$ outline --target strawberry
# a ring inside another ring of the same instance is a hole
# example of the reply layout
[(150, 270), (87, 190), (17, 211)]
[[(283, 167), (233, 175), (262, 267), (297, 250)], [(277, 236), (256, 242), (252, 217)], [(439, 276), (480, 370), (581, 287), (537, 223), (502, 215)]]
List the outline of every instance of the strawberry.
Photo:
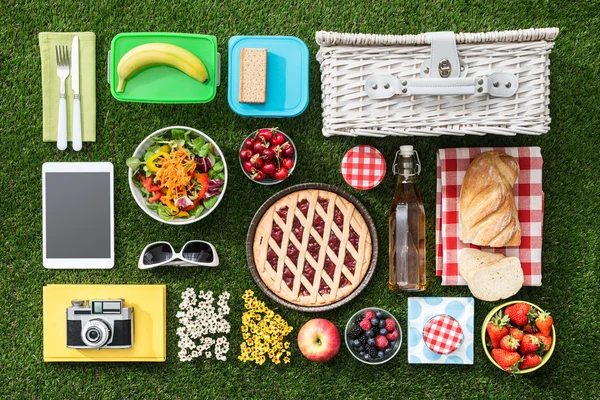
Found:
[(539, 339), (532, 334), (526, 334), (523, 338), (521, 342), (521, 350), (520, 350), (522, 354), (526, 354), (535, 352), (539, 349), (540, 343)]
[(393, 331), (389, 332), (385, 335), (388, 340), (389, 341), (393, 341), (397, 339), (399, 335), (398, 336), (398, 332), (395, 328)]
[(500, 348), (505, 350), (508, 351), (516, 351), (519, 347), (519, 340), (509, 335), (506, 335), (501, 339), (500, 344)]
[(525, 326), (528, 322), (528, 314), (531, 308), (529, 304), (525, 303), (516, 303), (505, 308), (505, 314), (509, 316), (511, 321), (514, 325), (521, 326)]
[(370, 329), (371, 328), (371, 324), (370, 319), (366, 318), (364, 318), (359, 324), (362, 330), (366, 331)]
[(487, 323), (486, 330), (490, 339), (493, 348), (496, 349), (500, 347), (500, 340), (510, 332), (507, 326), (509, 320), (509, 316), (507, 315), (502, 316), (502, 312), (500, 311)]
[(503, 349), (493, 349), (491, 353), (493, 358), (498, 364), (503, 369), (510, 372), (514, 372), (518, 369), (518, 365), (521, 359), (521, 355), (516, 352), (507, 351)]
[(523, 331), (521, 329), (517, 328), (510, 328), (510, 336), (520, 341), (521, 341), (524, 335)]
[(364, 314), (364, 317), (369, 319), (369, 320), (376, 317), (376, 313), (375, 312), (371, 310), (366, 310)]
[(535, 325), (535, 323), (528, 323), (528, 324), (524, 326), (523, 331), (528, 334), (534, 334), (538, 332), (538, 328)]
[(383, 350), (384, 349), (388, 346), (388, 340), (385, 336), (381, 335), (379, 335), (375, 337), (376, 345), (378, 348)]
[(550, 348), (552, 343), (552, 338), (551, 336), (547, 336), (543, 334), (541, 332), (535, 334), (535, 337), (545, 346), (543, 350), (545, 352), (549, 351)]
[(535, 324), (536, 326), (542, 334), (546, 336), (550, 336), (550, 334), (553, 322), (552, 316), (548, 313), (544, 312), (540, 312), (535, 320)]
[(385, 327), (388, 332), (390, 332), (394, 330), (395, 328), (395, 322), (393, 318), (387, 318), (385, 321)]
[(542, 361), (541, 357), (535, 353), (531, 353), (524, 356), (523, 360), (520, 365), (520, 369), (522, 370), (532, 368), (538, 366)]

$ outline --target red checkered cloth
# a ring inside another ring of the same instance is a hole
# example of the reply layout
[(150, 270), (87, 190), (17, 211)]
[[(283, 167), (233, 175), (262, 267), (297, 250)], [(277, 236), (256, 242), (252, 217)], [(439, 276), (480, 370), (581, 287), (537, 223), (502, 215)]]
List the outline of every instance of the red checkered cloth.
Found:
[(520, 168), (519, 176), (513, 188), (521, 229), (521, 245), (517, 247), (494, 248), (482, 246), (482, 250), (501, 253), (505, 255), (519, 258), (524, 274), (524, 286), (541, 286), (541, 265), (544, 194), (542, 190), (542, 166), (543, 162), (540, 147), (518, 147), (506, 148), (498, 147), (496, 148), (464, 148), (440, 149), (437, 153), (437, 187), (436, 210), (436, 276), (442, 276), (442, 285), (465, 285), (466, 283), (458, 273), (458, 254), (461, 249), (469, 247), (476, 248), (480, 247), (462, 243), (459, 238), (458, 204), (461, 186), (466, 170), (473, 159), (482, 152), (493, 150), (502, 151), (512, 156), (518, 161)]
[(341, 166), (341, 170), (343, 177), (348, 184), (358, 190), (368, 190), (373, 188), (379, 184), (384, 178), (386, 171), (386, 161), (382, 154), (374, 147), (365, 145), (358, 145), (348, 151), (343, 158)]
[(455, 351), (463, 342), (463, 333), (460, 324), (453, 317), (446, 315), (438, 315), (438, 316), (431, 318), (426, 324), (423, 331), (423, 337), (426, 344), (433, 352), (440, 354), (449, 354)]

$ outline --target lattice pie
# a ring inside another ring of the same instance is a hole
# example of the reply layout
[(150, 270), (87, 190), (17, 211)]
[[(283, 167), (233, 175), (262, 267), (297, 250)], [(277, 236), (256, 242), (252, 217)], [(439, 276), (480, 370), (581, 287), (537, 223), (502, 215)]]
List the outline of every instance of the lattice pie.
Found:
[(301, 306), (322, 306), (336, 302), (347, 296), (358, 287), (370, 266), (372, 250), (371, 236), (366, 222), (361, 214), (350, 201), (333, 192), (317, 189), (296, 191), (278, 200), (266, 211), (258, 224), (254, 238), (253, 251), (254, 260), (259, 276), (270, 290), (282, 299)]

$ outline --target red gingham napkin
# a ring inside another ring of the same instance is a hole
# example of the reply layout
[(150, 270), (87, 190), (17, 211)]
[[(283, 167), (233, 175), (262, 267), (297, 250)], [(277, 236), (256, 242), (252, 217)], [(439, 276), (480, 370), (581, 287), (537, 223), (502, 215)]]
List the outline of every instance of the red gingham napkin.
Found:
[(505, 255), (519, 258), (524, 274), (524, 286), (541, 286), (541, 257), (544, 195), (542, 189), (542, 166), (543, 162), (540, 147), (518, 147), (506, 148), (498, 147), (496, 148), (464, 148), (440, 149), (437, 153), (436, 237), (436, 276), (442, 276), (442, 285), (465, 285), (466, 283), (458, 273), (458, 255), (460, 249), (468, 247), (479, 248), (475, 246), (462, 243), (458, 237), (459, 222), (458, 217), (458, 203), (461, 185), (466, 171), (472, 160), (482, 152), (493, 150), (502, 151), (514, 157), (519, 162), (520, 172), (513, 189), (521, 227), (521, 245), (517, 247), (496, 248), (486, 247), (481, 250), (501, 253)]
[(341, 172), (346, 182), (351, 186), (359, 190), (366, 190), (371, 189), (378, 185), (384, 178), (386, 171), (386, 164), (385, 159), (381, 153), (372, 146), (362, 145), (358, 145), (348, 151), (343, 158), (341, 166)]
[(423, 337), (426, 344), (433, 352), (440, 354), (449, 354), (455, 351), (463, 342), (463, 333), (460, 324), (453, 318), (447, 315), (440, 315), (430, 319), (426, 324), (423, 331)]

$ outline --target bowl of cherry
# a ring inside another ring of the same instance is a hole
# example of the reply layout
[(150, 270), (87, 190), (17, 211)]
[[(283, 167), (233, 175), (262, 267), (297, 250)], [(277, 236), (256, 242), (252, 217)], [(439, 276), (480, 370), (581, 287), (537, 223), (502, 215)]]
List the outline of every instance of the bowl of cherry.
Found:
[(296, 149), (290, 137), (276, 128), (264, 128), (255, 131), (248, 136), (241, 145), (239, 153), (240, 164), (246, 176), (250, 179), (260, 184), (267, 185), (271, 185), (279, 183), (285, 180), (292, 173), (295, 168), (297, 158)]

